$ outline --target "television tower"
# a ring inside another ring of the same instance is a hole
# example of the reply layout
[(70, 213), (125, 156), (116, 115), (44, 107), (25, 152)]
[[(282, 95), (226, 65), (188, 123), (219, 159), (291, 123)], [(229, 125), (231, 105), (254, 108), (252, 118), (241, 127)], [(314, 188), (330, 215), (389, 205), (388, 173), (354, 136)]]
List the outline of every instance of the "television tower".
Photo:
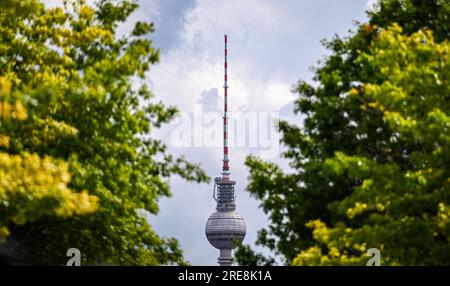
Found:
[(242, 242), (246, 234), (246, 225), (244, 219), (236, 211), (234, 188), (236, 182), (230, 179), (229, 155), (228, 142), (228, 103), (227, 99), (228, 95), (227, 72), (227, 35), (224, 35), (225, 52), (224, 75), (224, 105), (223, 128), (223, 137), (224, 141), (223, 152), (223, 163), (221, 177), (215, 177), (213, 196), (217, 204), (216, 209), (217, 211), (210, 216), (206, 222), (205, 231), (206, 236), (211, 245), (220, 250), (218, 260), (219, 266), (231, 266), (233, 261), (232, 254), (232, 250)]

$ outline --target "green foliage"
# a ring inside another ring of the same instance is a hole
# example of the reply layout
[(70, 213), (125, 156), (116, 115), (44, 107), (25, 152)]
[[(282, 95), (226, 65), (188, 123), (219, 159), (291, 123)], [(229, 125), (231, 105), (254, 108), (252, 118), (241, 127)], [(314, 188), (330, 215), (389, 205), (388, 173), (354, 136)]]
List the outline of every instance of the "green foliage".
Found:
[[(431, 31), (422, 30), (409, 36), (403, 35), (400, 27), (395, 24), (387, 29), (381, 30), (370, 46), (369, 53), (364, 53), (356, 60), (379, 76), (376, 82), (365, 83), (359, 88), (349, 92), (352, 101), (361, 102), (360, 109), (369, 112), (375, 112), (384, 119), (385, 127), (391, 135), (389, 143), (385, 146), (386, 157), (381, 160), (367, 156), (349, 155), (339, 152), (324, 161), (323, 172), (331, 177), (338, 176), (350, 181), (361, 181), (345, 199), (328, 204), (329, 208), (339, 220), (328, 227), (319, 220), (306, 225), (313, 229), (313, 237), (327, 253), (317, 252), (318, 246), (314, 246), (300, 253), (293, 264), (308, 264), (313, 257), (320, 258), (320, 264), (349, 264), (363, 261), (368, 247), (375, 247), (381, 250), (384, 264), (430, 265), (437, 264), (448, 264), (450, 255), (449, 234), (441, 225), (446, 207), (450, 202), (450, 173), (448, 169), (450, 161), (450, 137), (448, 133), (450, 126), (450, 105), (447, 96), (450, 91), (450, 46), (449, 42), (435, 43)], [(402, 153), (392, 152), (398, 148), (403, 148)]]
[(257, 253), (256, 253), (251, 249), (249, 245), (241, 245), (237, 250), (234, 255), (234, 256), (237, 262), (238, 261), (240, 266), (270, 266), (274, 264), (275, 262), (274, 258), (267, 258), (261, 254)]
[[(67, 187), (70, 180), (67, 163), (58, 162), (47, 156), (42, 158), (35, 154), (31, 155), (25, 152), (20, 155), (12, 155), (0, 152), (0, 242), (4, 242), (10, 234), (10, 224), (22, 225), (28, 222), (54, 216), (61, 218), (66, 218), (71, 216), (91, 213), (96, 210), (98, 198), (94, 196), (88, 195), (86, 191), (79, 193), (75, 192)], [(22, 103), (11, 94), (11, 83), (6, 77), (0, 77), (0, 130), (4, 131), (3, 126), (15, 121), (23, 121), (27, 119), (28, 114)], [(0, 133), (0, 148), (10, 148), (10, 137), (4, 133)]]
[(63, 218), (70, 217), (77, 214), (83, 214), (90, 213), (95, 210), (97, 203), (96, 197), (90, 196), (86, 192), (76, 193), (66, 187), (70, 180), (66, 164), (54, 163), (49, 157), (41, 158), (36, 155), (30, 155), (25, 153), (20, 156), (17, 156), (0, 153), (0, 176), (2, 179), (0, 182), (0, 197), (2, 218), (3, 240), (10, 233), (6, 225), (13, 223), (17, 225), (22, 225), (29, 221), (33, 221), (48, 217), (55, 216)]
[[(2, 153), (30, 159), (57, 160), (57, 167), (69, 172), (60, 179), (75, 194), (85, 197), (84, 189), (98, 199), (98, 207), (93, 214), (73, 216), (65, 219), (57, 216), (41, 218), (30, 213), (33, 218), (24, 224), (8, 224), (10, 238), (17, 242), (20, 250), (37, 262), (48, 264), (65, 264), (67, 248), (78, 247), (82, 254), (83, 264), (97, 264), (101, 263), (134, 265), (185, 264), (176, 240), (158, 237), (147, 222), (145, 213), (158, 213), (158, 199), (163, 196), (170, 196), (169, 179), (174, 173), (188, 180), (203, 182), (209, 179), (201, 169), (182, 158), (173, 158), (162, 143), (148, 136), (152, 130), (171, 120), (176, 114), (176, 109), (152, 100), (152, 94), (142, 80), (152, 64), (159, 60), (159, 51), (154, 48), (147, 34), (153, 31), (153, 25), (139, 22), (129, 35), (117, 36), (116, 30), (118, 23), (126, 21), (138, 5), (133, 1), (98, 1), (95, 7), (90, 7), (83, 1), (65, 1), (64, 8), (47, 8), (37, 0), (9, 0), (0, 2), (0, 76), (8, 79), (14, 99), (21, 103), (27, 111), (27, 118), (21, 121), (2, 122), (0, 134), (8, 134), (8, 144), (0, 146)], [(61, 203), (64, 212), (71, 212), (66, 203)], [(56, 186), (66, 192), (66, 187), (55, 182)], [(42, 185), (47, 192), (57, 191)], [(41, 211), (51, 214), (51, 207)], [(31, 172), (24, 166), (20, 172)], [(32, 205), (38, 206), (37, 202), (31, 197)], [(33, 185), (23, 185), (28, 191)], [(9, 205), (5, 209), (10, 212), (13, 207)]]
[(450, 2), (444, 1), (384, 0), (377, 11), (370, 14), (369, 23), (360, 25), (357, 32), (347, 39), (336, 38), (324, 44), (333, 52), (315, 71), (315, 87), (300, 81), (295, 89), (300, 95), (296, 103), (296, 111), (306, 115), (302, 128), (281, 122), (280, 127), (287, 150), (283, 155), (290, 161), (293, 172), (285, 173), (276, 165), (249, 156), (246, 163), (250, 169), (250, 183), (246, 189), (259, 199), (273, 223), (259, 232), (258, 243), (266, 246), (283, 256), (287, 264), (302, 265), (364, 265), (369, 258), (365, 255), (368, 248), (380, 248), (382, 265), (448, 265), (450, 256), (448, 207), (450, 203), (449, 182), (449, 103), (450, 53), (449, 36)]

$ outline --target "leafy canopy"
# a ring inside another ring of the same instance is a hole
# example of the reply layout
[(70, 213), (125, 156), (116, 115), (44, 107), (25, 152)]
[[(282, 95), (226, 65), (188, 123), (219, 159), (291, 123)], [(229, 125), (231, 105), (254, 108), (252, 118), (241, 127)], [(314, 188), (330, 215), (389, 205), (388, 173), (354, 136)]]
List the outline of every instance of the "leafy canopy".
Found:
[[(0, 180), (0, 225), (8, 228), (8, 241), (18, 245), (16, 251), (23, 253), (33, 262), (51, 264), (66, 264), (66, 249), (75, 247), (81, 250), (84, 265), (101, 263), (153, 265), (185, 262), (176, 240), (160, 237), (153, 231), (145, 215), (158, 213), (158, 199), (163, 196), (170, 196), (169, 179), (174, 173), (188, 180), (203, 182), (209, 179), (198, 166), (168, 154), (164, 145), (150, 136), (152, 130), (171, 120), (176, 114), (176, 109), (154, 101), (151, 92), (143, 81), (151, 65), (159, 61), (159, 51), (153, 47), (149, 35), (153, 30), (153, 24), (138, 22), (130, 33), (119, 35), (116, 30), (119, 24), (126, 21), (138, 6), (135, 1), (116, 1), (100, 0), (93, 6), (86, 5), (85, 1), (64, 1), (64, 7), (47, 8), (37, 0), (6, 0), (0, 2), (0, 79), (9, 86), (11, 98), (1, 100), (27, 111), (27, 117), (1, 122), (1, 143), (9, 142), (0, 146), (0, 173), (14, 166), (13, 173), (7, 170)], [(21, 180), (14, 179), (20, 174), (24, 175)]]
[[(10, 234), (8, 225), (13, 224), (22, 225), (29, 221), (35, 221), (50, 216), (54, 216), (63, 218), (72, 216), (76, 214), (84, 214), (93, 212), (97, 206), (97, 197), (88, 195), (86, 191), (79, 193), (70, 190), (67, 185), (70, 180), (67, 163), (56, 162), (50, 157), (42, 158), (35, 154), (23, 153), (19, 155), (11, 155), (0, 151), (0, 242), (4, 242)], [(22, 103), (11, 95), (11, 84), (6, 77), (0, 77), (0, 131), (6, 125), (15, 120), (22, 121), (27, 119), (27, 112)], [(10, 139), (8, 135), (0, 132), (0, 148), (10, 148)]]
[[(395, 24), (387, 29), (381, 30), (370, 46), (369, 52), (361, 54), (357, 61), (372, 71), (376, 79), (351, 89), (347, 96), (360, 103), (359, 109), (380, 115), (391, 136), (385, 148), (386, 158), (379, 160), (355, 154), (349, 155), (336, 150), (335, 156), (325, 160), (322, 171), (331, 178), (337, 176), (360, 182), (345, 199), (331, 203), (328, 207), (339, 219), (328, 226), (319, 219), (309, 222), (306, 226), (311, 228), (316, 245), (302, 251), (293, 261), (293, 265), (306, 265), (363, 264), (367, 261), (366, 250), (372, 247), (380, 249), (384, 264), (429, 265), (447, 264), (450, 256), (450, 191), (450, 172), (448, 168), (450, 161), (450, 102), (447, 97), (450, 92), (450, 42), (435, 43), (432, 32), (424, 29), (407, 37), (400, 26)], [(403, 148), (402, 153), (394, 152), (395, 148)]]
[(258, 243), (282, 255), (286, 264), (303, 265), (365, 265), (368, 259), (366, 252), (368, 248), (380, 248), (382, 265), (447, 265), (450, 256), (449, 233), (449, 136), (449, 71), (450, 3), (446, 1), (383, 0), (377, 10), (369, 13), (369, 23), (359, 25), (357, 32), (344, 39), (337, 37), (324, 44), (333, 52), (315, 70), (315, 86), (301, 81), (295, 87), (299, 94), (295, 109), (306, 117), (301, 127), (281, 122), (282, 142), (288, 148), (283, 156), (289, 160), (292, 172), (283, 171), (279, 166), (251, 156), (245, 161), (250, 170), (250, 180), (247, 190), (261, 201), (261, 205), (272, 221), (269, 227), (259, 232)]

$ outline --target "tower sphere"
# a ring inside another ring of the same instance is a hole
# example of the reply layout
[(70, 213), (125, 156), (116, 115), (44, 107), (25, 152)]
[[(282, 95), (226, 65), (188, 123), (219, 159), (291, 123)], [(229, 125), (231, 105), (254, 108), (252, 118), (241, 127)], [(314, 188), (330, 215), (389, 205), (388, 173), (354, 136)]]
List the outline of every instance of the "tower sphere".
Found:
[(219, 211), (212, 214), (206, 222), (205, 231), (207, 238), (211, 245), (218, 249), (233, 249), (241, 243), (245, 237), (246, 233), (246, 225), (244, 220), (239, 213), (232, 211), (227, 211), (225, 212)]

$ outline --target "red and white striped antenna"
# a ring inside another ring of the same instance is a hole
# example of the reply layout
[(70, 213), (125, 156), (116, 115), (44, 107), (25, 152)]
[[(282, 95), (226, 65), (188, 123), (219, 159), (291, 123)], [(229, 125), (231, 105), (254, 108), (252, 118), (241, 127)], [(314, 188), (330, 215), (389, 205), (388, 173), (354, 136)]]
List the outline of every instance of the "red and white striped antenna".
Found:
[(228, 151), (228, 110), (227, 106), (228, 102), (227, 98), (228, 96), (227, 71), (227, 39), (228, 35), (224, 34), (224, 48), (225, 46), (224, 55), (224, 101), (223, 132), (224, 139), (223, 152), (223, 165), (222, 176), (223, 180), (229, 180), (230, 173)]

